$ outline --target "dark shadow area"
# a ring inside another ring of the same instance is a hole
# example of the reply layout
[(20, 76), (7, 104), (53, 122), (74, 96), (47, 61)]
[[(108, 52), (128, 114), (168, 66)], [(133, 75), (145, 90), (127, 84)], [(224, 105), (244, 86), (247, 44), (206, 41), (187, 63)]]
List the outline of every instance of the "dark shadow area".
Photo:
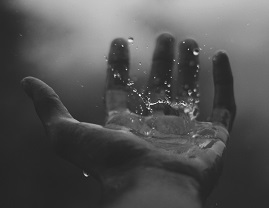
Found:
[[(0, 65), (1, 71), (0, 81), (1, 105), (0, 112), (1, 118), (1, 130), (0, 161), (1, 166), (0, 177), (0, 190), (1, 194), (0, 201), (0, 207), (4, 208), (19, 207), (77, 207), (94, 207), (99, 199), (100, 188), (98, 183), (90, 177), (86, 178), (79, 169), (57, 157), (50, 148), (43, 129), (40, 122), (35, 113), (33, 106), (31, 102), (24, 93), (20, 85), (20, 80), (26, 76), (42, 76), (33, 65), (27, 63), (21, 59), (20, 46), (24, 37), (31, 32), (24, 29), (24, 21), (28, 18), (18, 11), (9, 9), (2, 4), (0, 7), (0, 19), (1, 23), (0, 43), (1, 47), (0, 51), (1, 57)], [(87, 92), (82, 92), (78, 89), (79, 93), (75, 91), (72, 102), (87, 103), (83, 97), (86, 97)], [(78, 116), (81, 120), (85, 120), (85, 113), (81, 112)], [(94, 122), (100, 122), (102, 118), (96, 118)], [(96, 108), (89, 105), (86, 109)], [(55, 87), (59, 94), (64, 94)], [(101, 110), (96, 112), (102, 115)], [(93, 87), (86, 84), (85, 87)], [(96, 117), (95, 113), (89, 112)], [(73, 91), (70, 87), (69, 91)]]

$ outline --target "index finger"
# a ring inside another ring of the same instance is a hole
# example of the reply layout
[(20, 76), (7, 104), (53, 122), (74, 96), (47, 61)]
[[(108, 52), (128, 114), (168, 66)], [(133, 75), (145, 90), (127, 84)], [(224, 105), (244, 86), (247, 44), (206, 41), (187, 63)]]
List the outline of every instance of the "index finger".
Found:
[(107, 77), (106, 84), (105, 100), (106, 104), (106, 109), (108, 114), (113, 111), (121, 111), (127, 109), (127, 96), (128, 98), (127, 89), (127, 84), (129, 80), (129, 52), (128, 45), (127, 41), (121, 38), (116, 38), (118, 39), (113, 40), (111, 44), (108, 59)]
[(214, 86), (215, 92), (213, 106), (213, 110), (211, 120), (214, 123), (219, 123), (223, 125), (229, 132), (231, 131), (236, 112), (236, 107), (234, 95), (233, 82), (233, 77), (229, 61), (227, 54), (223, 51), (218, 51), (213, 58), (213, 70)]

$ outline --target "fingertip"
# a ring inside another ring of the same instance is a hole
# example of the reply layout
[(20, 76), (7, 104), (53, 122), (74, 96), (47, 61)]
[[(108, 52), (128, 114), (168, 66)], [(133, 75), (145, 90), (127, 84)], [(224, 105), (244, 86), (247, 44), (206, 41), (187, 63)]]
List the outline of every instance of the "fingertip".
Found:
[(52, 88), (45, 83), (39, 79), (34, 77), (28, 76), (30, 77), (25, 77), (25, 78), (21, 80), (21, 83), (22, 87), (26, 93), (35, 103), (38, 102), (43, 101), (43, 100), (48, 98), (49, 99), (59, 98)]
[(226, 51), (222, 50), (217, 50), (219, 51), (216, 51), (212, 59), (213, 67), (213, 72), (214, 80), (215, 84), (222, 84), (220, 83), (227, 84), (233, 82), (233, 78), (230, 64), (228, 56)]
[(129, 62), (129, 51), (128, 42), (123, 38), (115, 38), (111, 43), (109, 55), (108, 59), (108, 63), (111, 64), (119, 62), (122, 64), (128, 64)]
[(175, 40), (174, 36), (169, 33), (163, 33), (159, 35), (156, 41), (156, 47), (154, 52), (153, 61), (158, 60), (164, 60), (171, 61), (174, 57), (174, 46)]
[(39, 79), (29, 76), (24, 78), (23, 78), (20, 83), (21, 83), (21, 85), (23, 89), (28, 96), (33, 99), (33, 89), (32, 85), (33, 87), (34, 83), (35, 82)]
[(217, 51), (216, 51), (212, 59), (213, 63), (218, 64), (228, 62), (229, 60), (227, 53), (225, 50), (219, 50)]
[(157, 39), (157, 43), (161, 43), (166, 44), (174, 43), (175, 41), (175, 39), (173, 35), (167, 32), (160, 34)]
[(126, 47), (128, 44), (126, 40), (126, 39), (119, 37), (117, 38), (115, 38), (111, 43), (111, 45), (113, 45), (117, 46), (117, 44), (125, 44)]
[(196, 41), (194, 39), (190, 38), (186, 39), (185, 40), (180, 42), (179, 45), (179, 50), (181, 53), (185, 53), (194, 55), (195, 56), (199, 54), (199, 50), (200, 50), (198, 45)]
[(59, 96), (56, 94), (52, 88), (42, 81), (36, 78), (32, 77), (26, 77), (20, 81), (23, 88), (26, 93), (32, 100), (34, 104), (37, 113), (42, 122), (45, 126), (59, 118), (72, 118), (72, 117), (67, 110), (60, 100)]

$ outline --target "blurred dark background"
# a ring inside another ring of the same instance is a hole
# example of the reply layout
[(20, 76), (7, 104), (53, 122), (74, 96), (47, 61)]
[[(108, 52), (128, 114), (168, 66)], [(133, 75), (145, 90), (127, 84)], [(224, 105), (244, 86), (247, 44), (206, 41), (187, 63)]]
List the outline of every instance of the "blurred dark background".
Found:
[(110, 41), (119, 36), (124, 38), (133, 37), (135, 42), (130, 47), (131, 54), (132, 78), (137, 81), (136, 86), (143, 85), (147, 77), (156, 36), (163, 31), (171, 32), (180, 40), (189, 37), (195, 38), (202, 49), (200, 53), (201, 67), (201, 120), (210, 115), (213, 97), (211, 57), (216, 49), (224, 49), (228, 51), (233, 70), (238, 111), (230, 141), (223, 173), (218, 185), (208, 200), (207, 207), (236, 208), (269, 207), (268, 195), (269, 191), (269, 140), (268, 111), (269, 97), (267, 91), (269, 87), (268, 55), (269, 51), (268, 43), (269, 25), (267, 10), (269, 3), (259, 0), (254, 2), (241, 0), (237, 1), (185, 1), (135, 0), (124, 2), (117, 0), (108, 2), (63, 0), (55, 1), (3, 0), (0, 4), (0, 67), (1, 71), (0, 82), (1, 86), (0, 119), (1, 123), (0, 140), (0, 208), (19, 207), (71, 207), (95, 207), (100, 195), (99, 183), (90, 177), (84, 177), (81, 170), (59, 158), (52, 151), (46, 139), (45, 133), (30, 101), (20, 87), (20, 80), (26, 76), (34, 76), (40, 78), (55, 89), (70, 112), (78, 120), (99, 124), (103, 124), (104, 116), (103, 94), (104, 90), (106, 61), (105, 57), (108, 52)]

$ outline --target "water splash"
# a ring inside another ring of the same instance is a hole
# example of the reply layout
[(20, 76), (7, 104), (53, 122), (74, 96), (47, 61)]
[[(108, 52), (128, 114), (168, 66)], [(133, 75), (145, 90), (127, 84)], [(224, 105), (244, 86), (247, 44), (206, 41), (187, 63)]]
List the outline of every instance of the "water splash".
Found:
[[(154, 101), (150, 98), (152, 93), (150, 91), (146, 93), (144, 93), (144, 91), (141, 92), (133, 86), (135, 84), (134, 83), (129, 77), (127, 85), (130, 89), (132, 96), (135, 94), (144, 105), (147, 110), (151, 113), (153, 113), (154, 106), (161, 104), (171, 108), (179, 113), (183, 113), (187, 115), (190, 119), (191, 120), (195, 119), (199, 115), (199, 111), (198, 104), (200, 100), (199, 99), (200, 94), (198, 93), (198, 89), (196, 88), (192, 90), (189, 89), (187, 98), (180, 100), (175, 101), (171, 101), (170, 97), (166, 96), (163, 98), (156, 101)], [(143, 108), (141, 104), (139, 106), (140, 110), (140, 114), (142, 117), (143, 112)], [(166, 81), (163, 83), (169, 87), (170, 89), (171, 85)], [(171, 92), (168, 90), (163, 91), (167, 93)], [(185, 86), (186, 89), (190, 86)], [(195, 99), (194, 94), (196, 94), (196, 98)]]

